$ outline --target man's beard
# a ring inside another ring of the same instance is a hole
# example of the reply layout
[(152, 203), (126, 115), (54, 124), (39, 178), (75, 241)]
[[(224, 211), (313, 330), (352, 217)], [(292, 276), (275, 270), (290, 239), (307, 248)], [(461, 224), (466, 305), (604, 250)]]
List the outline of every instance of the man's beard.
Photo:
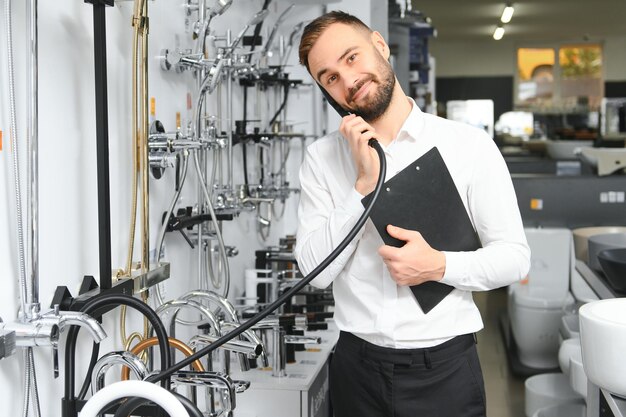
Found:
[[(391, 101), (393, 92), (395, 85), (395, 76), (390, 64), (380, 56), (379, 72), (382, 78), (381, 80), (376, 76), (372, 74), (362, 80), (350, 90), (349, 100), (348, 101), (351, 105), (351, 110), (368, 122), (373, 122), (380, 118), (387, 110)], [(352, 98), (365, 83), (371, 81), (379, 85), (372, 98), (362, 105), (351, 104)]]

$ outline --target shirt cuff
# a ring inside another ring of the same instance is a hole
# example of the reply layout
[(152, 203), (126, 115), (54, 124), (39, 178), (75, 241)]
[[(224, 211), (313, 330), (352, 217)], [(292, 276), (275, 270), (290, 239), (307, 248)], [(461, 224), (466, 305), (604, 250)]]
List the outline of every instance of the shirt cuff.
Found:
[(467, 280), (467, 271), (466, 264), (464, 259), (466, 254), (458, 252), (451, 252), (443, 251), (446, 262), (444, 276), (439, 282), (455, 287), (459, 284), (463, 284), (463, 282)]

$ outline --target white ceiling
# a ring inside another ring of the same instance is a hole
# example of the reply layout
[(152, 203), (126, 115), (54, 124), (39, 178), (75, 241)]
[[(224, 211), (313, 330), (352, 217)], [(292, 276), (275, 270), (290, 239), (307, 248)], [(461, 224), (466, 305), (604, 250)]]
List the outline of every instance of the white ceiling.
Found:
[[(515, 12), (510, 23), (504, 25), (506, 30), (504, 39), (516, 41), (565, 41), (601, 40), (609, 36), (626, 36), (626, 0), (520, 0), (513, 2)], [(500, 17), (506, 1), (484, 0), (412, 0), (413, 9), (421, 11), (425, 16), (430, 17), (437, 31), (437, 38), (441, 40), (476, 40), (489, 38), (500, 21)]]

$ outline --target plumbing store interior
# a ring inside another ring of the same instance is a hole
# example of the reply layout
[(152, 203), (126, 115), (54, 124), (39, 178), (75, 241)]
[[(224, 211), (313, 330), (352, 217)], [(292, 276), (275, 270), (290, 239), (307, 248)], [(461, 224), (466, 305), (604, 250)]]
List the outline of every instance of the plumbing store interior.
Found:
[[(390, 61), (403, 88), (423, 111), (485, 129), (501, 150), (512, 178), (533, 259), (528, 277), (507, 287), (473, 294), (486, 326), (477, 335), (487, 394), (487, 414), (492, 417), (626, 416), (626, 201), (626, 4), (621, 0), (519, 0), (513, 4), (498, 0), (0, 0), (0, 190), (0, 402), (3, 416), (129, 415), (167, 415), (259, 417), (333, 416), (328, 391), (328, 364), (339, 333), (333, 319), (333, 288), (319, 289), (306, 285), (293, 253), (298, 220), (299, 172), (306, 146), (338, 127), (340, 120), (298, 61), (298, 46), (304, 25), (327, 10), (351, 12), (384, 36), (391, 49)], [(134, 397), (120, 406), (119, 397)]]

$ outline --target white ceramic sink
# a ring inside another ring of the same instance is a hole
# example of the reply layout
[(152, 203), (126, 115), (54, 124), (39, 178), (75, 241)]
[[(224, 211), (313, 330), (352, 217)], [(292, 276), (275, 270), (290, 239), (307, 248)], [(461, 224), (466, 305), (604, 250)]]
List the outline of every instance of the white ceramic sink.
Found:
[(560, 346), (558, 355), (559, 365), (561, 370), (566, 376), (570, 376), (570, 359), (575, 355), (580, 356), (581, 346), (580, 339), (576, 338), (571, 338), (563, 341)]
[(587, 377), (584, 371), (582, 360), (581, 352), (579, 352), (570, 358), (570, 364), (569, 368), (570, 372), (569, 376), (570, 378), (570, 384), (574, 391), (581, 395), (583, 398), (587, 398)]
[(626, 340), (626, 298), (618, 298), (595, 301), (585, 304), (579, 309), (582, 358), (585, 374), (596, 385), (622, 397), (626, 396)]

